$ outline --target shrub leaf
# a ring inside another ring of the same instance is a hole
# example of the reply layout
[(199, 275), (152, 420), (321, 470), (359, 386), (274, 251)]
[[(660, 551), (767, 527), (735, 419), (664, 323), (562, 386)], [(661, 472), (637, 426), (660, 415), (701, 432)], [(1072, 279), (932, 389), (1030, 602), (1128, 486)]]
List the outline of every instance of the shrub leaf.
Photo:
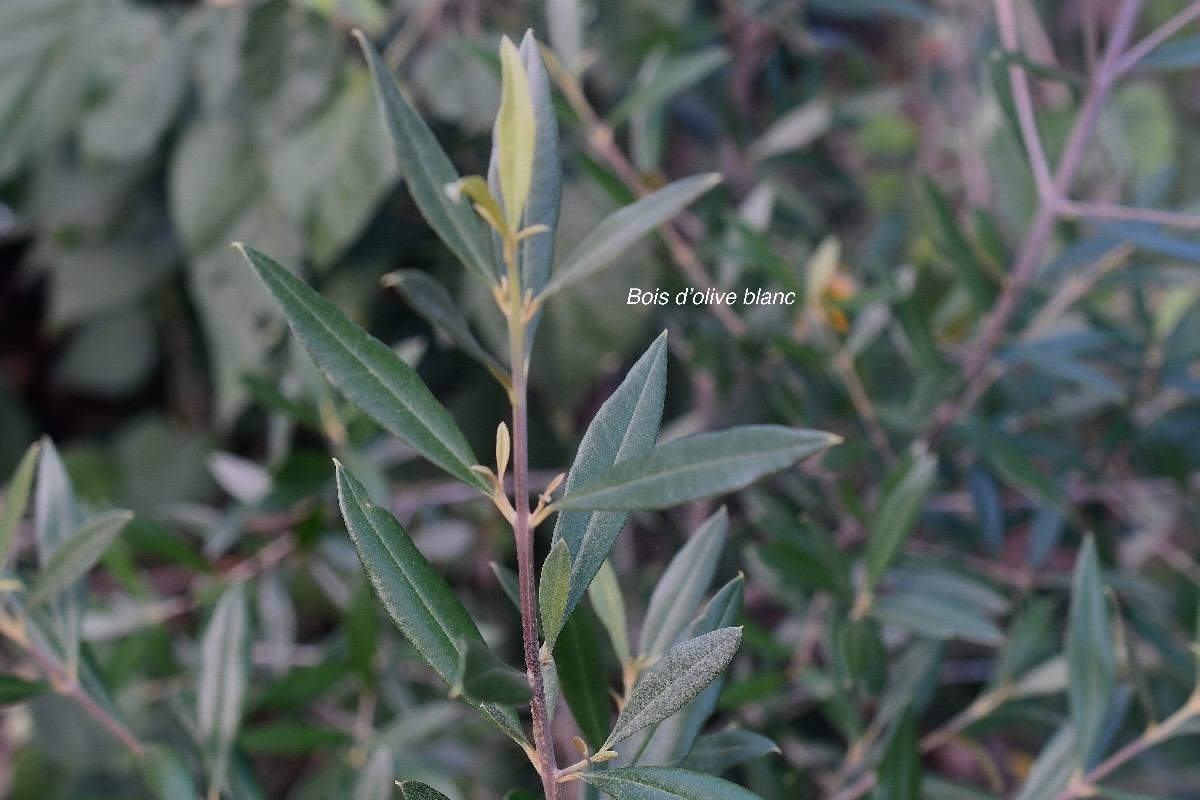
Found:
[(616, 800), (761, 800), (758, 795), (722, 779), (709, 775), (672, 768), (637, 767), (602, 771), (585, 771), (579, 774), (581, 779), (604, 792)]
[(133, 511), (113, 510), (101, 514), (83, 524), (65, 541), (57, 547), (37, 575), (26, 601), (26, 608), (31, 610), (64, 591), (89, 572), (133, 517)]
[(1072, 583), (1072, 594), (1067, 641), (1067, 654), (1070, 678), (1068, 686), (1068, 695), (1077, 753), (1082, 767), (1087, 768), (1105, 722), (1105, 717), (1116, 682), (1115, 646), (1094, 539), (1088, 537), (1078, 559)]
[(571, 566), (570, 552), (566, 540), (559, 539), (554, 544), (543, 565), (538, 589), (539, 605), (543, 636), (548, 649), (552, 651), (565, 619), (568, 597)]

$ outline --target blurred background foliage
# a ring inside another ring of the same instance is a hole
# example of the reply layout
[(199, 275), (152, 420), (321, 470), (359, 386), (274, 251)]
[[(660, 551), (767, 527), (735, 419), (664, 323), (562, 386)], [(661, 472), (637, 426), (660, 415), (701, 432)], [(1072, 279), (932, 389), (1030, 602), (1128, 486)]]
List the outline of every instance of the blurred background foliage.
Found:
[[(497, 38), (533, 27), (562, 63), (561, 114), (567, 158), (562, 220), (565, 251), (613, 207), (674, 177), (717, 169), (727, 181), (672, 230), (549, 306), (535, 354), (533, 462), (551, 474), (568, 462), (584, 424), (657, 330), (670, 329), (674, 379), (665, 414), (671, 437), (737, 422), (779, 422), (840, 432), (848, 441), (817, 465), (731, 499), (733, 541), (716, 569), (721, 581), (747, 570), (746, 643), (721, 694), (719, 727), (737, 725), (772, 737), (781, 752), (731, 766), (731, 775), (766, 798), (1056, 798), (1064, 787), (1069, 685), (1081, 662), (1116, 654), (1099, 749), (1108, 753), (1184, 703), (1195, 681), (1200, 423), (1200, 240), (1142, 221), (1061, 221), (976, 400), (945, 421), (936, 414), (965, 390), (959, 363), (1002, 292), (1039, 203), (1011, 97), (1008, 63), (1037, 63), (1033, 92), (1046, 153), (1059, 158), (1087, 88), (1090, 19), (1106, 31), (1120, 4), (1103, 0), (1019, 0), (1022, 54), (1000, 48), (991, 4), (974, 0), (546, 0), (268, 0), (262, 1), (0, 0), (0, 473), (7, 476), (36, 435), (53, 436), (86, 508), (130, 507), (138, 514), (96, 572), (82, 636), (131, 731), (160, 745), (143, 769), (66, 698), (47, 693), (4, 712), (0, 741), (0, 795), (31, 798), (184, 797), (200, 763), (189, 735), (205, 628), (221, 587), (246, 580), (254, 630), (248, 700), (236, 743), (234, 797), (386, 798), (393, 775), (428, 781), (454, 798), (496, 798), (519, 777), (516, 759), (494, 759), (494, 736), (446, 700), (404, 641), (379, 616), (332, 506), (330, 453), (340, 456), (396, 509), (428, 557), (443, 569), (488, 636), (517, 653), (514, 620), (488, 562), (511, 560), (511, 545), (490, 509), (457, 494), (341, 402), (287, 337), (276, 307), (229, 243), (242, 239), (291, 266), (412, 361), (484, 453), (505, 400), (486, 376), (377, 281), (395, 267), (420, 268), (467, 292), (461, 304), (487, 339), (487, 305), (418, 217), (386, 148), (367, 74), (348, 32), (359, 26), (375, 39), (463, 174), (485, 172), (489, 127), (499, 99)], [(1188, 30), (1153, 52), (1114, 90), (1078, 169), (1075, 197), (1200, 213), (1200, 37)], [(679, 543), (710, 511), (634, 516), (613, 557), (635, 610)], [(1107, 796), (1200, 797), (1194, 740), (1177, 739), (1114, 772)], [(798, 292), (796, 305), (725, 308), (626, 305), (629, 287), (679, 292), (700, 274), (723, 288)], [(1108, 590), (1084, 587), (1112, 637), (1065, 647), (1072, 570), (1086, 534), (1093, 535)], [(1154, 0), (1139, 18), (1142, 35), (1192, 4)], [(5, 670), (36, 677), (15, 651), (3, 650)], [(29, 536), (21, 536), (16, 565), (29, 565)]]

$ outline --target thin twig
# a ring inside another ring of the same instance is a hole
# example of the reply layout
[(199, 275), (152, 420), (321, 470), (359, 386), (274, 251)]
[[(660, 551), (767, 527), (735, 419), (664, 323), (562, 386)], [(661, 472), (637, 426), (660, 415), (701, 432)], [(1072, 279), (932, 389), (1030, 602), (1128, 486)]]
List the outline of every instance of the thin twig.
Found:
[(1141, 222), (1191, 229), (1200, 229), (1200, 215), (1164, 210), (1125, 206), (1107, 203), (1062, 200), (1059, 204), (1059, 211), (1064, 217), (1075, 218)]
[[(1016, 63), (1009, 65), (1008, 69), (1022, 140), (1028, 153), (1039, 196), (1043, 202), (1051, 195), (1053, 185), (1050, 170), (1037, 125), (1029, 84), (1028, 74), (1024, 66)], [(997, 0), (996, 11), (1001, 42), (1008, 52), (1018, 52), (1020, 46), (1015, 10), (1012, 0)]]
[(1130, 48), (1116, 63), (1117, 74), (1122, 74), (1133, 68), (1149, 54), (1192, 21), (1200, 17), (1200, 0), (1197, 0), (1143, 39), (1136, 45)]

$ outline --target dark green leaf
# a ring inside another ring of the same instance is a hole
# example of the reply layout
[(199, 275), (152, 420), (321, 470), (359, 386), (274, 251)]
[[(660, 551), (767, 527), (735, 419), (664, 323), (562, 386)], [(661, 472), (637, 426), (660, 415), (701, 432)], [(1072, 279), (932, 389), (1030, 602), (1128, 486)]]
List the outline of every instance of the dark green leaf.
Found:
[(1019, 487), (1027, 490), (1049, 507), (1057, 509), (1065, 509), (1065, 496), (1059, 484), (1048, 476), (1034, 463), (1026, 449), (1021, 448), (1015, 438), (984, 425), (978, 424), (969, 426), (969, 434), (983, 457), (1000, 476)]
[(719, 774), (739, 764), (771, 754), (781, 752), (776, 744), (765, 736), (747, 730), (731, 729), (699, 737), (681, 766), (684, 768), (714, 774)]
[(612, 731), (601, 749), (606, 749), (646, 727), (662, 721), (682, 708), (722, 673), (735, 654), (742, 638), (742, 628), (728, 627), (683, 642), (675, 646), (643, 674), (635, 686)]
[(571, 565), (571, 556), (566, 540), (560, 539), (554, 543), (543, 565), (538, 588), (539, 606), (543, 637), (549, 650), (553, 652), (554, 644), (562, 628), (566, 613), (570, 581)]
[(392, 350), (358, 326), (332, 303), (266, 256), (243, 246), (243, 253), (280, 304), (293, 330), (327, 378), (356, 405), (386, 429), (453, 476), (484, 491), (490, 490), (484, 479), (469, 469), (477, 462), (459, 428), (445, 408), (441, 406), (415, 372)]
[(876, 586), (900, 551), (903, 545), (917, 523), (925, 498), (932, 486), (938, 461), (932, 454), (923, 454), (906, 460), (889, 475), (879, 507), (873, 515), (866, 556), (867, 567), (871, 585)]
[(10, 675), (0, 674), (0, 706), (7, 706), (22, 703), (49, 690), (49, 686), (45, 682), (35, 681), (29, 681)]
[(3, 507), (0, 511), (0, 570), (4, 569), (11, 548), (27, 505), (38, 460), (41, 445), (35, 442), (25, 452), (5, 491)]
[(605, 267), (619, 257), (641, 237), (660, 225), (669, 221), (694, 201), (719, 183), (722, 176), (716, 173), (695, 176), (671, 183), (648, 196), (616, 211), (599, 223), (562, 262), (540, 295), (546, 298)]
[(603, 771), (585, 771), (579, 774), (581, 778), (617, 800), (762, 800), (758, 796), (736, 785), (712, 776), (671, 768), (638, 767)]
[(327, 728), (317, 727), (303, 722), (289, 721), (282, 721), (245, 728), (238, 736), (238, 743), (248, 755), (265, 755), (296, 756), (334, 749), (346, 743), (350, 739), (345, 733)]
[(492, 652), (486, 644), (472, 639), (463, 639), (458, 643), (459, 653), (459, 669), (454, 688), (456, 693), (461, 693), (482, 703), (495, 703), (509, 705), (528, 703), (530, 699), (530, 685), (526, 675), (511, 667)]
[(538, 795), (528, 790), (527, 789), (513, 789), (505, 794), (503, 800), (543, 800)]
[(934, 221), (942, 239), (943, 250), (955, 269), (959, 273), (977, 311), (981, 313), (991, 307), (994, 297), (993, 287), (988, 283), (985, 272), (976, 252), (963, 231), (948, 200), (933, 181), (926, 179), (923, 184), (933, 212)]
[(445, 187), (459, 179), (459, 175), (429, 128), (405, 97), (395, 79), (372, 45), (360, 32), (358, 36), (375, 84), (383, 123), (392, 140), (398, 164), (414, 201), (429, 224), (461, 262), (489, 284), (496, 283), (496, 270), (490, 241), (470, 203), (457, 203), (446, 195)]
[(501, 377), (506, 371), (501, 362), (480, 344), (455, 306), (453, 299), (444, 287), (428, 274), (418, 270), (404, 269), (393, 272), (384, 281), (395, 287), (413, 309), (433, 327), (444, 334), (460, 349), (486, 367), (494, 374)]
[[(386, 510), (371, 503), (365, 488), (338, 462), (337, 479), (342, 513), (364, 569), (379, 599), (393, 622), (436, 673), (449, 685), (455, 684), (463, 651), (459, 643), (465, 640), (483, 644), (483, 638), (466, 610), (443, 579), (421, 554), (399, 522)], [(514, 710), (510, 707), (472, 702), (476, 709), (517, 742), (527, 744)]]
[(596, 478), (568, 493), (554, 505), (560, 510), (660, 510), (702, 498), (736, 491), (759, 479), (787, 468), (804, 458), (841, 441), (839, 437), (826, 433), (774, 425), (739, 426), (722, 432), (695, 435), (659, 446), (641, 455), (619, 462)]
[[(658, 337), (631, 369), (621, 384), (595, 415), (582, 440), (566, 481), (566, 495), (600, 475), (619, 461), (647, 452), (653, 447), (658, 434), (665, 394), (667, 362), (666, 333)], [(570, 589), (566, 611), (568, 616), (581, 599), (608, 555), (627, 518), (626, 512), (583, 511), (559, 513), (554, 530), (554, 540), (566, 540), (573, 558)]]
[(399, 787), (400, 794), (403, 800), (449, 800), (446, 796), (427, 785), (418, 782), (410, 781), (400, 781)]
[(906, 713), (893, 733), (885, 749), (877, 774), (877, 784), (873, 796), (874, 800), (919, 800), (923, 771), (915, 716), (910, 712)]
[(563, 695), (587, 743), (594, 749), (607, 737), (611, 720), (611, 701), (605, 673), (604, 660), (599, 647), (599, 634), (585, 608), (567, 618), (553, 654)]
[(67, 540), (60, 544), (39, 572), (32, 586), (26, 602), (27, 608), (33, 609), (67, 589), (89, 572), (133, 517), (130, 511), (115, 510), (100, 514), (82, 525)]
[[(44, 570), (58, 549), (65, 544), (84, 521), (69, 477), (57, 450), (49, 438), (43, 437), (41, 444), (35, 494), (34, 531), (39, 566)], [(80, 627), (86, 595), (86, 587), (81, 580), (48, 603), (53, 627), (48, 631), (54, 635), (54, 645), (65, 663), (73, 666), (79, 659)]]
[(1085, 768), (1089, 766), (1094, 747), (1104, 726), (1105, 714), (1116, 686), (1116, 647), (1111, 626), (1099, 561), (1093, 540), (1089, 537), (1085, 542), (1077, 563), (1072, 583), (1072, 594), (1066, 652), (1070, 671), (1068, 694), (1078, 759)]

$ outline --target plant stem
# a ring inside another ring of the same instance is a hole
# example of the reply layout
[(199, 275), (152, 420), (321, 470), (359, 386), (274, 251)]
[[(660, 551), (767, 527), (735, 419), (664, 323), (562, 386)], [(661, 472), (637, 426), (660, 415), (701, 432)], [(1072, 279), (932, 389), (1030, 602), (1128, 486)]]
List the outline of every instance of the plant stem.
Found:
[(530, 525), (529, 486), (526, 340), (527, 324), (524, 314), (519, 272), (512, 259), (507, 259), (509, 278), (508, 320), (512, 379), (511, 399), (513, 414), (512, 437), (512, 453), (514, 500), (513, 530), (517, 549), (523, 647), (528, 677), (531, 688), (531, 709), (535, 745), (546, 800), (559, 800), (560, 796), (557, 780), (557, 767), (543, 680), (537, 631), (533, 530)]

